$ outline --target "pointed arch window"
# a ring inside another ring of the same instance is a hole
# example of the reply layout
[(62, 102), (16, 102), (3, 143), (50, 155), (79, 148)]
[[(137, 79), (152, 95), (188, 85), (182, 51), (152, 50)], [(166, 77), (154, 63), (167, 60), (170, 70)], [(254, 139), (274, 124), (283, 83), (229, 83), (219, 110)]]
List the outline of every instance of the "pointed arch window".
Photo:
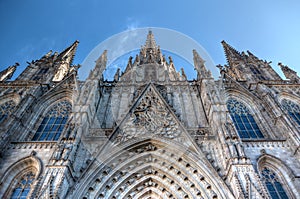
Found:
[(14, 110), (16, 105), (14, 101), (12, 100), (10, 100), (0, 105), (0, 122), (4, 121), (13, 111)]
[(288, 199), (288, 197), (278, 177), (275, 172), (266, 167), (265, 166), (261, 172), (263, 181), (272, 199)]
[(33, 180), (34, 182), (35, 176), (33, 173), (34, 172), (28, 172), (20, 178), (20, 179), (17, 183), (11, 195), (10, 199), (26, 199), (29, 194), (31, 187)]
[(289, 116), (296, 122), (297, 122), (298, 126), (300, 126), (300, 106), (297, 104), (289, 100), (285, 99), (283, 99), (282, 102), (282, 106), (284, 110), (288, 112)]
[(67, 101), (61, 101), (54, 105), (48, 112), (43, 119), (32, 140), (35, 141), (54, 141), (58, 140), (61, 134), (68, 119), (69, 115), (71, 111), (71, 104)]
[(227, 102), (227, 107), (228, 109), (234, 124), (241, 138), (262, 138), (264, 137), (259, 128), (257, 124), (249, 110), (244, 104), (234, 99), (229, 99)]

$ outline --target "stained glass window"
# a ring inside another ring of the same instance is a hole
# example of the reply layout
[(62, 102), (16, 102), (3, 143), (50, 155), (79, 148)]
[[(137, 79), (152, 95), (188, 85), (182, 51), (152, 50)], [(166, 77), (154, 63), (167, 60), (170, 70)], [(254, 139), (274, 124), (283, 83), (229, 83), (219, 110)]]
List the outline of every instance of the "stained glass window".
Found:
[(268, 168), (264, 167), (266, 168), (263, 168), (262, 173), (263, 180), (270, 195), (272, 199), (288, 199), (288, 197), (279, 180), (275, 172), (274, 172)]
[(11, 114), (14, 109), (16, 105), (14, 101), (12, 100), (10, 100), (0, 105), (0, 122), (4, 121), (8, 116), (9, 115)]
[(34, 179), (34, 174), (32, 172), (28, 172), (30, 173), (25, 174), (20, 180), (17, 184), (13, 191), (11, 196), (10, 199), (26, 199), (30, 191), (32, 183)]
[(282, 105), (283, 109), (287, 111), (289, 115), (293, 120), (297, 122), (298, 125), (300, 125), (300, 106), (289, 100), (283, 99), (282, 101)]
[(262, 138), (264, 137), (259, 128), (256, 122), (247, 107), (242, 103), (234, 99), (229, 99), (227, 102), (227, 107), (229, 111), (234, 124), (241, 138)]
[(69, 114), (71, 111), (71, 104), (67, 101), (61, 101), (54, 105), (48, 112), (43, 119), (37, 130), (37, 131), (33, 138), (34, 141), (51, 141), (58, 140), (61, 134), (68, 119)]

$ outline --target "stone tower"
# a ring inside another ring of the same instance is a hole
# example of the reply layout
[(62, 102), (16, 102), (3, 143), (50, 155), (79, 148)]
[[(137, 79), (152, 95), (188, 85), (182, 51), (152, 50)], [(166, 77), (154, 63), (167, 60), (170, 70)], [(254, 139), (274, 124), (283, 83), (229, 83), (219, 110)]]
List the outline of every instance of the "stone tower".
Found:
[(22, 73), (13, 81), (9, 81), (18, 64), (9, 67), (0, 73), (0, 150), (0, 198), (79, 198), (83, 199), (94, 198), (148, 198), (300, 198), (300, 154), (299, 150), (300, 138), (300, 80), (296, 72), (280, 63), (279, 65), (288, 80), (283, 80), (272, 68), (269, 63), (258, 58), (250, 52), (240, 53), (224, 41), (222, 43), (228, 63), (224, 66), (218, 65), (220, 72), (220, 79), (214, 79), (197, 51), (193, 51), (196, 79), (189, 80), (183, 69), (178, 73), (171, 57), (167, 60), (156, 43), (153, 33), (149, 31), (146, 41), (135, 58), (130, 56), (125, 71), (117, 70), (113, 80), (104, 80), (103, 73), (106, 68), (106, 50), (100, 55), (86, 80), (80, 81), (77, 76), (79, 65), (71, 64), (79, 42), (77, 41), (61, 53), (51, 51), (38, 60), (32, 61)]

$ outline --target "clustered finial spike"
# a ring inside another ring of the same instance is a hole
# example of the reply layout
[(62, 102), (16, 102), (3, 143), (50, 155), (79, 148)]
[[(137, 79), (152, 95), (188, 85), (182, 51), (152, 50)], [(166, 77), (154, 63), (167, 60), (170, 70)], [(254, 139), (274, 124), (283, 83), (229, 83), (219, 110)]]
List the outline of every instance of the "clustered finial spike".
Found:
[(17, 67), (18, 65), (19, 67), (19, 63), (15, 63), (14, 65), (10, 66), (4, 70), (0, 72), (0, 82), (6, 81), (6, 80), (10, 79), (13, 75)]
[(196, 61), (202, 64), (206, 63), (204, 62), (206, 61), (202, 59), (202, 58), (194, 48), (193, 50), (194, 62), (196, 58)]
[(157, 47), (156, 42), (154, 36), (154, 35), (150, 29), (147, 36), (146, 44), (145, 42), (145, 48), (155, 48)]
[(286, 78), (292, 81), (299, 82), (300, 82), (300, 80), (299, 76), (298, 76), (296, 71), (293, 70), (289, 67), (284, 65), (280, 62), (279, 61), (278, 65), (281, 69)]
[(95, 62), (96, 62), (96, 64), (93, 70), (91, 70), (91, 71), (88, 78), (91, 79), (98, 78), (96, 77), (101, 78), (104, 70), (105, 70), (107, 61), (107, 50), (104, 50), (103, 52)]
[(194, 65), (196, 71), (197, 69), (197, 73), (198, 79), (201, 78), (211, 78), (212, 76), (211, 77), (211, 73), (210, 71), (206, 69), (205, 64), (205, 59), (204, 61), (195, 49), (194, 48), (193, 53)]
[[(75, 55), (76, 51), (79, 42), (77, 39), (72, 45), (67, 48), (57, 56), (57, 60), (56, 57), (56, 55), (52, 56), (58, 61), (56, 67), (57, 67), (56, 70), (55, 74), (52, 80), (54, 82), (58, 82), (62, 80), (68, 73), (74, 69), (72, 67), (71, 69), (73, 59)], [(46, 57), (47, 59), (47, 56)]]
[(69, 63), (69, 65), (71, 65), (77, 49), (79, 42), (77, 39), (76, 41), (62, 52), (58, 55), (58, 59), (59, 58), (64, 61)]
[(144, 46), (141, 46), (139, 57), (139, 63), (137, 64), (143, 64), (156, 63), (161, 64), (161, 57), (162, 59), (161, 52), (159, 46), (156, 45), (156, 42), (154, 38), (154, 35), (151, 30), (149, 30), (146, 41)]

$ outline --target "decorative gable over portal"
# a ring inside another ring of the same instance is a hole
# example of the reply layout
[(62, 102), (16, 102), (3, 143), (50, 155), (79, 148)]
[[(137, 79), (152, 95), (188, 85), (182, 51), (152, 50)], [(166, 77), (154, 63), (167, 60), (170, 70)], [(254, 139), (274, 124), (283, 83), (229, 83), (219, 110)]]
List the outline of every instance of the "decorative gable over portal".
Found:
[(111, 140), (117, 144), (125, 142), (132, 139), (137, 139), (162, 138), (172, 139), (179, 142), (189, 146), (191, 145), (191, 142), (187, 132), (183, 126), (169, 106), (165, 101), (158, 91), (153, 83), (149, 83), (145, 88), (131, 108), (128, 113), (123, 119), (112, 135)]

